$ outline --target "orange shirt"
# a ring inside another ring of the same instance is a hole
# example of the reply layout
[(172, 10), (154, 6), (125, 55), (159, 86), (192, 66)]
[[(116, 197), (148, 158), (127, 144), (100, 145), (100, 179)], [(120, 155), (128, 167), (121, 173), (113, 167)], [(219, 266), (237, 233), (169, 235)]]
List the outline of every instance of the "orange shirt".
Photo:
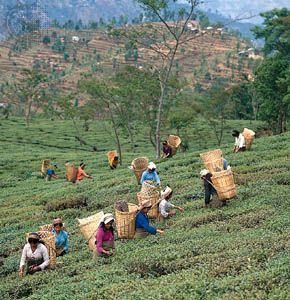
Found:
[(81, 167), (78, 167), (77, 176), (77, 180), (79, 180), (79, 181), (83, 179), (84, 177), (88, 176), (85, 172)]

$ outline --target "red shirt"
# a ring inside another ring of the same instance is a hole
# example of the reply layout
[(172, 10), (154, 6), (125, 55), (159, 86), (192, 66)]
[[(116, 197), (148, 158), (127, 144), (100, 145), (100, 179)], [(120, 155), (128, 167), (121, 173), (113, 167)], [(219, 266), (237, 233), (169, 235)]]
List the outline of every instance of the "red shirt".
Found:
[(78, 167), (77, 176), (77, 180), (82, 180), (83, 178), (88, 176), (85, 172), (81, 167)]

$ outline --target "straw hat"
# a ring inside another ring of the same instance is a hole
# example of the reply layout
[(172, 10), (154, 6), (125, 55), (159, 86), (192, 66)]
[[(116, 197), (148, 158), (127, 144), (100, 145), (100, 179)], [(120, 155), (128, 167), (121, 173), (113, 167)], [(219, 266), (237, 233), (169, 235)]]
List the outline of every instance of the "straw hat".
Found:
[(164, 199), (169, 196), (172, 192), (172, 190), (169, 186), (165, 186), (167, 187), (162, 191), (161, 192), (161, 198)]
[(148, 167), (149, 171), (150, 170), (156, 169), (156, 164), (152, 162), (149, 162)]
[(203, 169), (202, 171), (201, 169), (200, 176), (201, 177), (203, 177), (210, 173), (209, 170), (205, 169)]
[(152, 206), (152, 204), (150, 200), (143, 200), (140, 204), (139, 209), (147, 208), (151, 208)]
[(57, 218), (53, 220), (53, 225), (58, 224), (62, 224), (63, 222), (61, 218)]
[(40, 240), (40, 235), (39, 237), (38, 233), (32, 232), (33, 233), (29, 233), (28, 238), (29, 239), (33, 239)]
[(103, 218), (102, 222), (105, 224), (107, 224), (112, 221), (116, 221), (115, 220), (112, 214), (110, 213), (108, 213), (104, 215)]

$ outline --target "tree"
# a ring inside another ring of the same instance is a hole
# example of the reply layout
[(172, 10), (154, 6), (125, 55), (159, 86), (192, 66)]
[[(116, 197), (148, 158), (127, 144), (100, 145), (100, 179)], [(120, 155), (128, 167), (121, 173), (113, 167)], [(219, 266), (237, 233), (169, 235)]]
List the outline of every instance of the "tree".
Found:
[(259, 115), (260, 119), (267, 121), (276, 133), (281, 133), (287, 130), (286, 122), (289, 117), (289, 109), (290, 101), (289, 96), (290, 92), (289, 89), (290, 83), (289, 79), (290, 65), (290, 55), (286, 56), (276, 55), (274, 57), (270, 57), (264, 60), (262, 64), (256, 69), (255, 76), (254, 86), (258, 96), (261, 100)]
[(228, 116), (232, 109), (230, 102), (230, 91), (226, 90), (224, 86), (218, 85), (220, 86), (213, 86), (208, 92), (206, 96), (201, 103), (203, 107), (202, 114), (209, 125), (213, 130), (219, 146), (221, 145), (223, 137), (226, 120), (227, 116)]
[(160, 86), (160, 96), (157, 109), (156, 118), (155, 145), (156, 143), (156, 157), (160, 158), (161, 151), (160, 142), (160, 136), (163, 113), (165, 103), (168, 98), (168, 87), (175, 62), (176, 55), (181, 45), (187, 41), (186, 36), (186, 28), (189, 21), (192, 17), (195, 9), (199, 2), (198, 0), (186, 0), (188, 6), (178, 9), (176, 13), (176, 17), (174, 21), (167, 21), (168, 13), (170, 7), (171, 1), (159, 0), (136, 0), (136, 2), (140, 4), (148, 17), (153, 17), (161, 23), (151, 24), (147, 23), (133, 28), (124, 29), (123, 34), (127, 39), (135, 44), (147, 48), (149, 53), (152, 53), (152, 61), (147, 63), (147, 67), (153, 69), (157, 72)]
[(8, 85), (5, 93), (12, 101), (15, 105), (21, 108), (23, 112), (25, 117), (26, 125), (29, 126), (31, 117), (32, 109), (35, 108), (45, 102), (46, 94), (46, 89), (50, 83), (48, 81), (48, 77), (40, 73), (36, 70), (24, 69), (21, 71), (23, 78), (19, 80), (15, 80), (12, 84)]
[(83, 80), (79, 82), (79, 89), (87, 93), (91, 96), (91, 100), (88, 105), (91, 109), (92, 114), (100, 113), (104, 116), (108, 117), (111, 123), (112, 128), (114, 132), (115, 139), (119, 156), (120, 164), (122, 163), (122, 152), (119, 127), (117, 121), (116, 116), (114, 112), (112, 101), (114, 95), (112, 86), (110, 86), (108, 82), (104, 80), (98, 80), (95, 79), (91, 80)]
[(47, 43), (48, 45), (51, 41), (50, 37), (46, 35), (46, 36), (43, 37), (43, 44), (47, 45)]
[(254, 81), (255, 95), (260, 101), (259, 117), (269, 123), (277, 133), (281, 133), (287, 131), (287, 126), (286, 124), (289, 117), (289, 79), (290, 57), (290, 11), (285, 8), (281, 9), (274, 9), (271, 11), (261, 14), (264, 19), (264, 27), (255, 27), (253, 31), (256, 37), (265, 39), (264, 51), (266, 58), (256, 70)]
[(263, 27), (255, 26), (252, 30), (256, 38), (262, 38), (266, 41), (263, 49), (265, 54), (268, 55), (276, 51), (280, 52), (283, 55), (288, 55), (290, 52), (290, 11), (286, 7), (281, 9), (274, 9), (270, 11), (259, 14), (264, 18)]

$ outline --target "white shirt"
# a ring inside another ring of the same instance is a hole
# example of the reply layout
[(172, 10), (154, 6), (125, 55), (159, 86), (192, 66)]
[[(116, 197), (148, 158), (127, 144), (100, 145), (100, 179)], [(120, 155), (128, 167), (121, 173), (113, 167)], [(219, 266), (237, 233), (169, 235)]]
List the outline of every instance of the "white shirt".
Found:
[(46, 246), (41, 243), (38, 244), (36, 249), (33, 253), (29, 243), (27, 243), (24, 247), (22, 253), (20, 264), (20, 268), (23, 266), (25, 266), (27, 259), (34, 259), (38, 260), (43, 259), (44, 262), (40, 265), (39, 266), (41, 269), (42, 271), (45, 267), (49, 266), (50, 260), (49, 262), (49, 257), (48, 252)]
[(238, 139), (236, 136), (235, 141), (235, 146), (240, 148), (245, 147), (245, 140), (244, 136), (240, 133)]
[(169, 214), (170, 209), (174, 208), (175, 206), (168, 201), (164, 199), (160, 202), (159, 207), (159, 211), (161, 215), (165, 218), (168, 217), (168, 212)]

